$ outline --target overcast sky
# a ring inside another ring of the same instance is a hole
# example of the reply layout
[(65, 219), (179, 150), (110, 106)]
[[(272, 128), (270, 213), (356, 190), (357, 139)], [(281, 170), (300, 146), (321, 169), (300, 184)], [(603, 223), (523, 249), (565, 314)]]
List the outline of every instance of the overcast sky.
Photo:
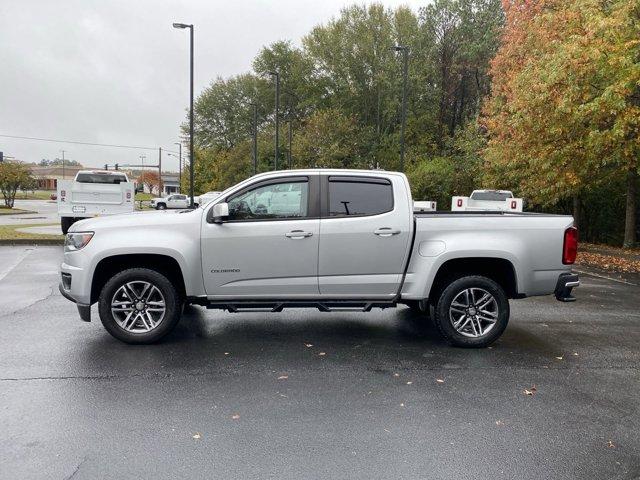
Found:
[[(297, 43), (314, 26), (336, 16), (342, 7), (354, 3), (340, 0), (192, 0), (188, 1), (60, 0), (1, 0), (0, 5), (0, 134), (101, 143), (169, 148), (178, 149), (173, 143), (179, 141), (179, 125), (183, 121), (188, 103), (188, 31), (172, 29), (172, 22), (195, 23), (195, 96), (217, 76), (225, 77), (250, 70), (252, 60), (261, 47), (281, 39), (289, 39)], [(147, 155), (146, 163), (157, 162), (157, 151), (98, 147), (14, 139), (0, 137), (0, 150), (23, 161), (32, 162), (60, 157), (63, 148), (66, 156), (90, 167), (116, 163), (137, 163), (141, 154)], [(407, 5), (416, 11), (429, 0), (383, 0), (383, 4), (392, 7)], [(168, 169), (177, 170), (177, 159), (165, 156), (162, 163)]]

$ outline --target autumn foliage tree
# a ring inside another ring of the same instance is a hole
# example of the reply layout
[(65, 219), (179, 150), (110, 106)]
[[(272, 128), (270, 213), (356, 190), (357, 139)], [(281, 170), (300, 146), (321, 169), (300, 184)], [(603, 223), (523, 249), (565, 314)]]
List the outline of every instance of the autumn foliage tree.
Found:
[(160, 178), (158, 173), (154, 171), (150, 171), (146, 170), (148, 171), (143, 171), (140, 175), (137, 180), (139, 184), (145, 185), (148, 189), (150, 193), (153, 193), (155, 189), (159, 194), (160, 188)]
[(17, 190), (24, 187), (29, 188), (33, 185), (34, 180), (28, 167), (21, 162), (13, 161), (0, 162), (0, 191), (3, 195), (5, 206), (9, 208), (13, 208)]
[(484, 121), (489, 133), (488, 147), (485, 152), (488, 165), (487, 179), (493, 185), (514, 188), (538, 205), (551, 205), (571, 195), (577, 208), (584, 194), (623, 175), (626, 179), (626, 206), (624, 244), (631, 247), (636, 241), (636, 191), (638, 179), (638, 158), (640, 148), (640, 3), (628, 0), (505, 0), (506, 23), (500, 48), (490, 67), (493, 80), (491, 96), (484, 108)]

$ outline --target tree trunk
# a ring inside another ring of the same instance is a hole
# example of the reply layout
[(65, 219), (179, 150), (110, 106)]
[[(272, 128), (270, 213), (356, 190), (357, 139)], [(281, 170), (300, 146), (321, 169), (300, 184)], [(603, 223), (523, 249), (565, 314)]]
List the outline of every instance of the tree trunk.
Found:
[(630, 248), (634, 246), (636, 242), (636, 202), (638, 177), (637, 166), (633, 163), (629, 167), (627, 173), (626, 215), (625, 222), (625, 229), (623, 247), (626, 248)]
[(573, 198), (573, 210), (574, 226), (579, 229), (583, 228), (582, 221), (582, 207), (580, 198), (577, 194)]

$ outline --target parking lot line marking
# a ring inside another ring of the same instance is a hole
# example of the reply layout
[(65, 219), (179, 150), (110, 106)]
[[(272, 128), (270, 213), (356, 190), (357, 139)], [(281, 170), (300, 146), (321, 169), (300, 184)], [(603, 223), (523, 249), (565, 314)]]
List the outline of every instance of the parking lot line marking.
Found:
[(9, 264), (3, 271), (0, 271), (0, 282), (16, 267), (29, 255), (30, 255), (34, 248), (27, 248), (22, 251), (18, 256), (14, 258), (14, 261)]

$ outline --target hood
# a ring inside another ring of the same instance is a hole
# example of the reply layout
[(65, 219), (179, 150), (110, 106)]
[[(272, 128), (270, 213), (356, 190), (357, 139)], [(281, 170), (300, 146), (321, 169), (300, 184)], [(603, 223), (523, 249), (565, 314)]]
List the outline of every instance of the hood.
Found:
[(90, 218), (76, 222), (69, 228), (69, 232), (92, 231), (102, 230), (112, 228), (123, 228), (141, 230), (151, 226), (177, 226), (192, 223), (199, 223), (202, 217), (203, 211), (199, 209), (187, 210), (138, 211), (129, 213)]

